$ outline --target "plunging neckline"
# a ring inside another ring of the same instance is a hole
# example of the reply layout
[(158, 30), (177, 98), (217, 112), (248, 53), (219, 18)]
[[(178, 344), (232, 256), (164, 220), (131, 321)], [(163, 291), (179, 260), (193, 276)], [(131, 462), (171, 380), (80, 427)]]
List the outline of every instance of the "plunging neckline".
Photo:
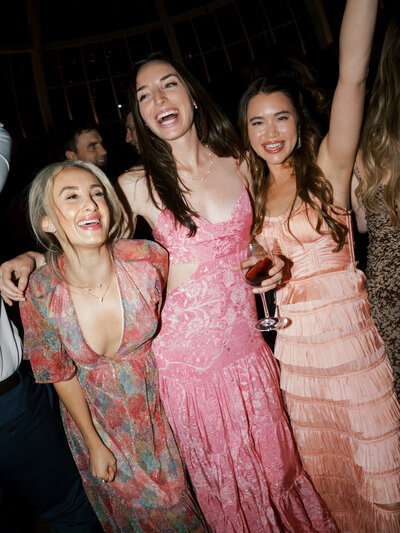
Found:
[(121, 286), (118, 272), (115, 265), (115, 259), (113, 265), (113, 269), (116, 279), (120, 302), (121, 314), (122, 318), (121, 327), (121, 333), (119, 345), (115, 351), (115, 355), (111, 357), (100, 354), (93, 349), (90, 345), (85, 336), (80, 322), (78, 316), (73, 298), (71, 292), (70, 285), (67, 283), (65, 283), (70, 301), (72, 305), (73, 313), (75, 320), (78, 325), (79, 331), (80, 336), (84, 343), (87, 349), (94, 355), (98, 358), (110, 361), (113, 361), (117, 359), (120, 350), (123, 344), (124, 333), (125, 329), (125, 312), (121, 290)]

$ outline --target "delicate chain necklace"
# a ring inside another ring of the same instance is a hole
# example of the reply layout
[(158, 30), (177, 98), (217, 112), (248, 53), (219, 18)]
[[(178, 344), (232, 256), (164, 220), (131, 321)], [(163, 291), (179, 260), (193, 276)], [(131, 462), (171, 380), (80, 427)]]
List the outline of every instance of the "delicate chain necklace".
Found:
[(99, 284), (94, 287), (83, 287), (88, 293), (90, 295), (97, 299), (100, 303), (103, 303), (104, 299), (109, 288), (112, 280), (113, 279), (113, 275), (111, 275), (108, 282), (104, 292), (102, 296), (98, 296), (92, 293), (91, 291), (97, 288), (101, 288), (102, 287), (104, 282)]
[[(209, 151), (208, 154), (210, 158), (210, 165), (208, 171), (203, 177), (199, 178), (193, 178), (181, 172), (179, 174), (190, 181), (197, 181), (204, 182), (207, 177), (211, 174), (214, 163), (214, 160), (212, 156), (212, 151)], [(204, 145), (207, 149), (208, 149), (208, 145)]]
[(97, 295), (92, 293), (93, 290), (103, 287), (103, 286), (105, 282), (104, 281), (95, 285), (94, 287), (89, 287), (79, 286), (74, 284), (70, 282), (70, 284), (76, 288), (85, 290), (90, 295), (97, 299), (100, 303), (103, 303), (105, 297), (111, 284), (114, 275), (113, 271), (110, 276), (106, 287), (104, 292), (101, 296), (97, 296)]

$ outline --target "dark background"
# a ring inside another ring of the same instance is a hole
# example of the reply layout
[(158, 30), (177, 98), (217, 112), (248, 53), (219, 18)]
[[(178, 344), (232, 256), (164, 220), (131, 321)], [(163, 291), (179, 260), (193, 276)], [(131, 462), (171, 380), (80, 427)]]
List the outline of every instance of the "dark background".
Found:
[[(68, 121), (88, 119), (97, 125), (108, 151), (109, 164), (107, 172), (112, 181), (133, 163), (131, 148), (125, 143), (124, 108), (132, 64), (154, 50), (161, 50), (182, 62), (209, 90), (231, 119), (235, 123), (237, 101), (248, 83), (271, 62), (287, 51), (309, 60), (315, 67), (323, 87), (330, 95), (337, 76), (337, 41), (345, 0), (218, 0), (206, 3), (196, 0), (103, 0), (91, 1), (14, 0), (1, 3), (2, 30), (0, 34), (0, 119), (13, 137), (13, 152), (9, 179), (0, 198), (0, 220), (2, 235), (0, 262), (33, 246), (27, 228), (25, 215), (26, 188), (38, 170), (46, 164), (63, 158), (60, 149), (62, 134)], [(379, 51), (383, 22), (392, 2), (381, 0), (375, 50)]]

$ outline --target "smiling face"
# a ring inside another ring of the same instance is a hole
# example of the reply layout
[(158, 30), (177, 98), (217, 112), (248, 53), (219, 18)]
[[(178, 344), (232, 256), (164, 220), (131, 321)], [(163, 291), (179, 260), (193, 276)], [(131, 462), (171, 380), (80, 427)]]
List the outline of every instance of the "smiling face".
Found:
[(110, 212), (104, 194), (104, 189), (96, 177), (86, 170), (79, 168), (67, 168), (59, 173), (54, 180), (52, 195), (53, 210), (57, 218), (57, 222), (62, 232), (58, 231), (48, 216), (43, 217), (42, 226), (43, 230), (55, 234), (64, 250), (71, 246), (75, 249), (99, 247), (105, 244), (108, 237), (110, 218)]
[(279, 165), (285, 163), (292, 154), (297, 144), (298, 137), (296, 112), (290, 99), (283, 92), (275, 92), (269, 94), (259, 93), (249, 101), (247, 112), (247, 124), (249, 139), (253, 150), (269, 165)]
[(193, 120), (193, 102), (186, 86), (176, 70), (168, 63), (161, 61), (151, 61), (139, 70), (136, 80), (136, 91), (140, 113), (145, 123), (154, 134), (167, 141), (172, 141), (181, 137), (191, 129), (195, 127)]

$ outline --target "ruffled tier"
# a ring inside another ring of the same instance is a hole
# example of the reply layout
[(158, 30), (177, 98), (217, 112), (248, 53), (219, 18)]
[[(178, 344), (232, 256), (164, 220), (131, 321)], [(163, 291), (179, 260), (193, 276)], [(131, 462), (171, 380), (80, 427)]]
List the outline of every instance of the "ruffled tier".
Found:
[(336, 527), (320, 497), (301, 467), (279, 391), (279, 370), (271, 353), (263, 347), (257, 355), (248, 355), (221, 369), (212, 376), (207, 372), (188, 372), (185, 378), (179, 372), (166, 374), (161, 368), (159, 375), (161, 396), (169, 419), (175, 432), (199, 502), (212, 531), (222, 533), (280, 533), (338, 532)]
[[(289, 284), (280, 291), (281, 315), (290, 318), (291, 324), (278, 334), (275, 354), (281, 363), (281, 383), (299, 452), (304, 466), (327, 505), (342, 532), (361, 533), (400, 533), (400, 449), (399, 428), (400, 408), (393, 389), (393, 374), (380, 337), (371, 318), (362, 274), (354, 270), (347, 270)], [(397, 503), (397, 510), (389, 510), (383, 506), (392, 506)]]

